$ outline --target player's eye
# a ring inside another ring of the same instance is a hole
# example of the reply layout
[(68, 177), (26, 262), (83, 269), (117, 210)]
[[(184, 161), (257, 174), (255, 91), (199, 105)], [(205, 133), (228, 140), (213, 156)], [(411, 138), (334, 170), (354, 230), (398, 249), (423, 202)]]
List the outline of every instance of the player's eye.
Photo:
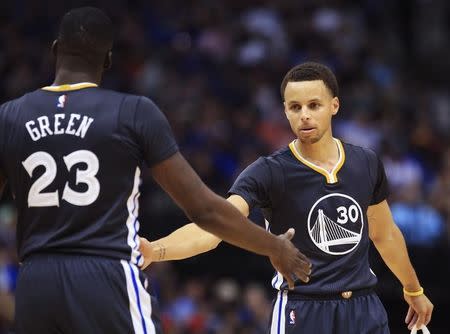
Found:
[(310, 109), (314, 110), (319, 108), (320, 104), (319, 104), (315, 102), (314, 102), (310, 104), (309, 105)]
[(292, 104), (294, 105), (291, 105), (290, 109), (294, 111), (298, 111), (301, 110), (301, 106), (297, 104)]

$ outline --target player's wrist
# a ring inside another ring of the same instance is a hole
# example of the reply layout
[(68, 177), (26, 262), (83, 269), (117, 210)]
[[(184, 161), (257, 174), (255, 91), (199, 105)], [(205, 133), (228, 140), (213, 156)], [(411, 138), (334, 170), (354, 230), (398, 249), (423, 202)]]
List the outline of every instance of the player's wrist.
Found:
[(411, 297), (415, 297), (420, 296), (424, 294), (424, 290), (423, 287), (419, 286), (420, 287), (416, 287), (413, 289), (409, 289), (405, 287), (403, 287), (403, 291), (404, 295)]
[(152, 242), (151, 244), (153, 252), (152, 253), (152, 261), (155, 262), (164, 261), (166, 256), (166, 247), (163, 243), (159, 242)]

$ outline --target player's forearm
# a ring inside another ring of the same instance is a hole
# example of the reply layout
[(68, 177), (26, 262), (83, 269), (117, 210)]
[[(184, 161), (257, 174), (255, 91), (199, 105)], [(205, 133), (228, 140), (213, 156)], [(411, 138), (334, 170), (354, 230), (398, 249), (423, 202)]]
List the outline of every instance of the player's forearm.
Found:
[(151, 242), (151, 250), (152, 254), (151, 257), (154, 262), (185, 259), (211, 250), (217, 247), (221, 240), (212, 234), (203, 230), (195, 224), (191, 223), (184, 226), (165, 237)]
[(402, 234), (396, 225), (394, 225), (390, 234), (383, 238), (373, 240), (375, 246), (386, 264), (402, 284), (405, 289), (409, 291), (418, 291), (420, 288), (420, 284), (418, 278), (409, 258), (405, 242)]

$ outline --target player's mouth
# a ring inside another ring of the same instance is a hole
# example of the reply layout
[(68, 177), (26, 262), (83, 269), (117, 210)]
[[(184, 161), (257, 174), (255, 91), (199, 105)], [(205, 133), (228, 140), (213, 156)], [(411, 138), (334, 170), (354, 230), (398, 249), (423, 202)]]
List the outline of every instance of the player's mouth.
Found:
[(313, 132), (313, 131), (317, 129), (313, 127), (303, 127), (301, 128), (300, 129), (300, 133), (303, 134), (309, 134)]

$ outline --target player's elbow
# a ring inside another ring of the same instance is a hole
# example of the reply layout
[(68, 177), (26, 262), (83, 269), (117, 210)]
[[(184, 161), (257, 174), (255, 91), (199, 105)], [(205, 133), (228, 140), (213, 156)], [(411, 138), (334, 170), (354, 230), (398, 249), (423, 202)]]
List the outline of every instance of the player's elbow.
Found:
[(395, 241), (395, 237), (396, 233), (395, 228), (389, 228), (389, 229), (373, 231), (369, 231), (369, 236), (372, 242), (377, 246), (381, 245)]
[(208, 238), (207, 245), (209, 250), (213, 250), (213, 249), (217, 248), (217, 247), (222, 240), (214, 235), (211, 234)]

